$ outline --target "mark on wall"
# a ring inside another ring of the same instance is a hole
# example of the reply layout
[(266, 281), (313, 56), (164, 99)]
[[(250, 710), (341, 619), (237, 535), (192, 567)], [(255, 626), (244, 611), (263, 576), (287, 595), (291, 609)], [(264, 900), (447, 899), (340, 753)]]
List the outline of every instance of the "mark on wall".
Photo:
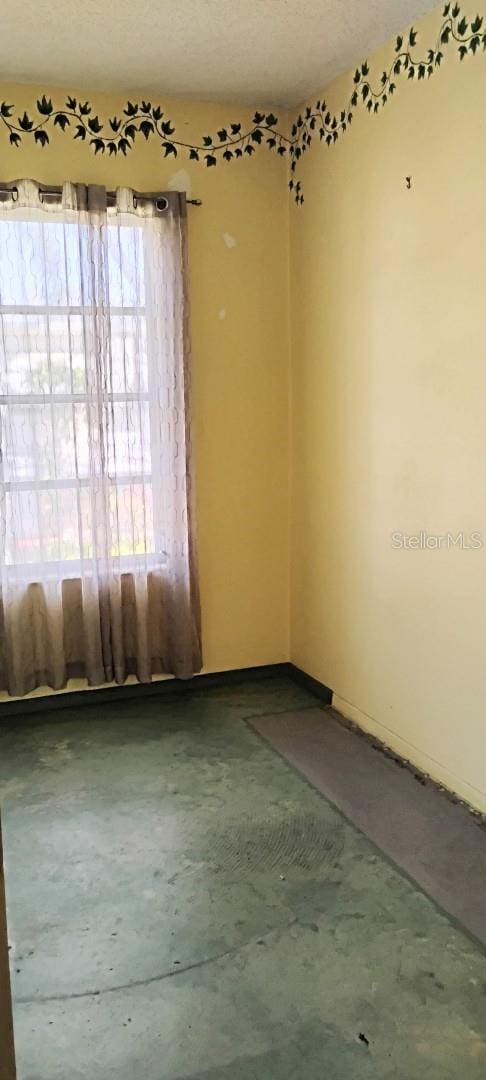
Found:
[(425, 81), (438, 71), (444, 59), (446, 50), (453, 48), (461, 61), (470, 55), (482, 54), (486, 49), (486, 29), (483, 16), (478, 14), (470, 20), (463, 14), (459, 3), (446, 2), (442, 12), (442, 19), (436, 39), (419, 59), (416, 53), (418, 34), (414, 28), (396, 37), (393, 60), (387, 69), (372, 78), (367, 60), (354, 71), (352, 91), (348, 99), (337, 111), (329, 109), (323, 97), (305, 108), (295, 119), (289, 134), (279, 129), (277, 115), (256, 111), (249, 124), (236, 120), (193, 143), (177, 138), (176, 128), (160, 106), (147, 101), (127, 102), (121, 114), (104, 120), (94, 113), (91, 103), (69, 95), (62, 107), (56, 107), (51, 98), (43, 94), (32, 113), (15, 117), (15, 106), (7, 101), (0, 102), (0, 122), (6, 130), (12, 147), (18, 147), (24, 138), (31, 138), (42, 148), (50, 142), (49, 128), (72, 133), (73, 138), (86, 142), (95, 153), (126, 156), (139, 141), (156, 137), (166, 158), (183, 153), (190, 161), (201, 162), (207, 167), (252, 156), (260, 148), (274, 151), (280, 156), (289, 155), (291, 175), (289, 186), (297, 205), (303, 203), (302, 183), (295, 176), (300, 161), (317, 137), (329, 148), (350, 128), (356, 108), (364, 106), (370, 114), (378, 114), (396, 92), (398, 79)]
[(229, 249), (236, 247), (237, 243), (236, 239), (229, 233), (225, 232), (223, 235), (223, 239), (226, 246)]
[(219, 310), (218, 316), (219, 320), (224, 320), (226, 317), (226, 309), (223, 308)]
[(168, 188), (171, 190), (184, 192), (188, 197), (192, 197), (192, 183), (191, 178), (187, 170), (181, 169), (173, 173), (168, 182)]

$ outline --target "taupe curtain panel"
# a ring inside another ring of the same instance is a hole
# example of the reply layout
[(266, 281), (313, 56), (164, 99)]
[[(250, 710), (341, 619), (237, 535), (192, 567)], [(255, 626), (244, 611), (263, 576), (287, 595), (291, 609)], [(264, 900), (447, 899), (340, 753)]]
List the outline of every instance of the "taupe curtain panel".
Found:
[(163, 213), (154, 202), (121, 188), (108, 206), (104, 188), (65, 184), (59, 200), (48, 199), (33, 181), (21, 181), (0, 202), (0, 688), (19, 696), (42, 684), (61, 689), (70, 677), (86, 677), (92, 686), (115, 680), (121, 684), (129, 673), (146, 682), (159, 671), (186, 678), (201, 668), (200, 615), (195, 543), (190, 418), (190, 362), (186, 262), (185, 197), (171, 192)]

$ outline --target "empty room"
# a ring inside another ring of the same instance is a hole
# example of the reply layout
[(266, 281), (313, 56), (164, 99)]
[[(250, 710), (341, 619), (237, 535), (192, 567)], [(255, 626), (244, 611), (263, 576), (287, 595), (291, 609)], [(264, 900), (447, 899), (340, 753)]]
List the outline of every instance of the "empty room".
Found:
[(92, 5), (30, 1), (3, 10), (0, 52), (0, 1080), (486, 1080), (486, 12), (464, 0), (433, 6), (425, 0), (190, 0)]

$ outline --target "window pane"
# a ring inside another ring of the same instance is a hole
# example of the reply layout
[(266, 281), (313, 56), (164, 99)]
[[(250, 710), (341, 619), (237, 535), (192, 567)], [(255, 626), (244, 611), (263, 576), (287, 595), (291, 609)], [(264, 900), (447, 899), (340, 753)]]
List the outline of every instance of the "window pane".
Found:
[(107, 245), (110, 304), (113, 307), (143, 307), (145, 303), (143, 235), (141, 227), (119, 226), (107, 226)]
[(147, 402), (116, 402), (106, 406), (100, 431), (98, 406), (90, 406), (84, 403), (59, 404), (52, 401), (46, 404), (1, 406), (3, 466), (4, 481), (53, 481), (74, 478), (89, 478), (91, 453), (91, 473), (97, 474), (102, 468), (100, 437), (105, 440), (104, 459), (109, 479), (114, 479), (118, 476), (133, 476), (150, 473), (151, 467), (149, 406)]
[(144, 316), (124, 315), (111, 315), (112, 380), (112, 388), (113, 392), (137, 393), (146, 392), (148, 387), (147, 378), (147, 360), (146, 321)]
[(10, 565), (14, 564), (39, 563), (80, 558), (80, 538), (82, 533), (79, 527), (78, 510), (78, 492), (74, 489), (63, 489), (59, 491), (6, 491), (6, 562)]
[(112, 534), (111, 554), (121, 556), (153, 553), (155, 548), (153, 518), (152, 489), (149, 484), (136, 483), (129, 485), (118, 486), (110, 488), (110, 518)]
[(83, 319), (80, 315), (18, 314), (5, 314), (2, 319), (3, 340), (0, 346), (1, 380), (1, 394), (84, 393), (86, 389)]
[[(10, 482), (17, 480), (51, 480), (76, 476), (76, 430), (72, 405), (14, 405), (1, 407), (4, 480)], [(84, 444), (86, 444), (86, 428), (84, 424)]]
[[(0, 394), (85, 393), (87, 389), (85, 350), (87, 341), (92, 341), (92, 327), (89, 319), (77, 314), (5, 314), (2, 319), (3, 336), (0, 340)], [(111, 315), (112, 385), (106, 387), (110, 393), (141, 393), (147, 391), (147, 365), (146, 324), (144, 315)], [(95, 371), (95, 363), (89, 365)]]
[[(117, 487), (111, 486), (108, 491), (108, 516), (98, 513), (104, 494), (86, 487), (62, 489), (55, 491), (6, 491), (6, 561), (8, 565), (69, 561), (94, 557), (93, 532), (96, 522), (107, 522), (107, 545), (112, 556), (145, 555), (155, 551), (152, 493), (150, 485), (134, 483)], [(96, 537), (95, 547), (99, 556), (105, 549), (105, 534)]]
[[(15, 305), (80, 306), (83, 302), (79, 262), (86, 259), (86, 249), (81, 257), (81, 250), (86, 248), (87, 229), (80, 224), (52, 220), (44, 221), (0, 220), (0, 247), (2, 251), (0, 266), (0, 305)], [(111, 307), (144, 307), (144, 273), (143, 236), (141, 227), (119, 226), (105, 226), (106, 260), (110, 302)]]
[(0, 224), (0, 243), (2, 254), (0, 265), (0, 304), (5, 305), (79, 305), (82, 301), (80, 278), (79, 246), (80, 228), (75, 224), (52, 221), (42, 222), (33, 221), (3, 220)]
[(127, 474), (131, 476), (142, 473), (150, 473), (151, 465), (150, 438), (150, 419), (148, 402), (129, 402), (114, 402), (110, 419), (108, 457), (107, 467), (109, 476), (114, 477)]

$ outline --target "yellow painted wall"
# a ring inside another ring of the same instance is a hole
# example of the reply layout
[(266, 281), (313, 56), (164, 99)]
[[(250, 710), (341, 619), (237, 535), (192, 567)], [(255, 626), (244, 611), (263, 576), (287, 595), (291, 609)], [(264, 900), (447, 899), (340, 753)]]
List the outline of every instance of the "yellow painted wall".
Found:
[[(393, 550), (392, 531), (440, 533), (481, 531), (486, 545), (486, 62), (483, 52), (460, 63), (454, 49), (431, 80), (416, 83), (398, 78), (396, 95), (376, 117), (358, 108), (350, 130), (330, 149), (314, 143), (299, 170), (305, 197), (303, 208), (291, 207), (292, 381), (291, 660), (335, 690), (337, 707), (485, 811), (486, 805), (486, 546), (479, 550)], [(434, 45), (441, 19), (439, 10), (418, 23), (418, 53)], [(336, 81), (325, 95), (330, 107), (339, 111), (352, 90), (352, 73)], [(392, 43), (369, 60), (375, 83), (394, 55)]]
[[(147, 189), (165, 188), (183, 168), (205, 206), (189, 210), (194, 356), (194, 408), (205, 668), (214, 670), (290, 659), (334, 690), (337, 707), (476, 805), (486, 811), (486, 745), (483, 716), (486, 700), (486, 550), (396, 550), (391, 533), (482, 533), (486, 545), (486, 321), (484, 317), (486, 290), (486, 57), (482, 51), (460, 63), (455, 50), (446, 49), (442, 67), (429, 81), (398, 79), (396, 95), (376, 117), (358, 107), (351, 128), (330, 150), (315, 140), (298, 168), (305, 196), (304, 207), (287, 206), (285, 163), (263, 149), (253, 159), (214, 168), (164, 159), (156, 140), (138, 146), (124, 159), (95, 158), (87, 147), (58, 132), (47, 149), (25, 144), (15, 150), (0, 136), (0, 180), (30, 175), (44, 182), (80, 180)], [(166, 111), (190, 142), (234, 119), (251, 120), (250, 111), (224, 106), (163, 102)], [(435, 43), (441, 18), (440, 8), (418, 24), (417, 56)], [(328, 107), (340, 114), (353, 88), (351, 72), (325, 90)], [(0, 97), (15, 102), (17, 115), (48, 87), (0, 87)], [(393, 41), (368, 60), (375, 85), (395, 54)], [(121, 110), (124, 98), (94, 95), (94, 107), (105, 117)], [(291, 636), (289, 653), (289, 565), (290, 571)], [(66, 94), (50, 90), (56, 103)]]
[[(50, 127), (50, 145), (42, 149), (26, 138), (19, 148), (10, 147), (7, 133), (0, 130), (0, 181), (30, 176), (42, 182), (59, 184), (63, 179), (163, 191), (171, 182), (184, 189), (184, 177), (176, 177), (181, 168), (190, 176), (193, 196), (203, 199), (202, 208), (189, 208), (190, 247), (197, 499), (205, 671), (284, 661), (288, 656), (288, 204), (283, 161), (263, 148), (253, 158), (209, 168), (183, 159), (165, 159), (156, 138), (145, 143), (140, 136), (128, 157), (95, 156), (88, 146)], [(178, 137), (196, 141), (233, 120), (249, 122), (253, 113), (240, 107), (164, 101), (160, 103), (177, 128)], [(45, 92), (61, 107), (67, 92), (56, 88), (2, 85), (0, 99), (15, 104), (15, 116), (34, 110), (36, 99)], [(86, 94), (102, 119), (120, 113), (126, 100), (122, 95)]]

